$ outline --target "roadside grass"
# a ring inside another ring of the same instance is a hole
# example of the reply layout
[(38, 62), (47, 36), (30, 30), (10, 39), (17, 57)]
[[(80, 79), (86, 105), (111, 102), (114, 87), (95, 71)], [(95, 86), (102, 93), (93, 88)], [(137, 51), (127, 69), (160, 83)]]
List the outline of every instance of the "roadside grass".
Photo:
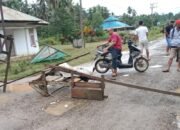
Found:
[[(61, 50), (69, 55), (71, 56), (69, 56), (64, 58), (64, 59), (46, 62), (39, 63), (33, 64), (30, 63), (32, 57), (15, 58), (12, 58), (11, 62), (11, 66), (9, 70), (8, 79), (9, 80), (13, 80), (19, 78), (24, 77), (30, 74), (40, 71), (44, 69), (49, 65), (51, 65), (63, 62), (64, 61), (80, 55), (85, 53), (90, 52), (90, 54), (80, 58), (67, 63), (73, 66), (78, 65), (92, 61), (94, 59), (96, 52), (96, 47), (105, 42), (101, 41), (103, 42), (86, 43), (86, 44), (85, 48), (73, 48), (72, 45), (68, 44), (69, 45), (53, 45), (53, 47)], [(160, 33), (160, 29), (158, 28), (152, 28), (150, 32), (149, 33), (149, 37), (150, 41), (154, 40), (158, 38), (162, 37), (163, 34)], [(4, 64), (0, 64), (0, 80), (2, 80), (4, 79), (5, 71), (5, 66)], [(127, 44), (126, 44), (124, 45), (123, 46), (123, 50), (127, 50)]]
[[(85, 48), (73, 48), (72, 45), (56, 45), (52, 46), (63, 51), (64, 52), (65, 52), (70, 56), (65, 57), (64, 59), (52, 61), (46, 62), (44, 62), (33, 64), (30, 63), (31, 59), (32, 58), (22, 58), (12, 59), (10, 69), (9, 68), (8, 80), (11, 80), (23, 77), (38, 71), (45, 69), (48, 65), (52, 65), (63, 62), (64, 61), (72, 58), (83, 54), (88, 52), (92, 52), (90, 54), (78, 59), (74, 60), (68, 63), (71, 65), (77, 65), (91, 61), (95, 56), (96, 52), (96, 48), (97, 46), (102, 44), (104, 42), (96, 42), (94, 43), (87, 43)], [(0, 80), (3, 80), (5, 73), (5, 64), (0, 64)]]

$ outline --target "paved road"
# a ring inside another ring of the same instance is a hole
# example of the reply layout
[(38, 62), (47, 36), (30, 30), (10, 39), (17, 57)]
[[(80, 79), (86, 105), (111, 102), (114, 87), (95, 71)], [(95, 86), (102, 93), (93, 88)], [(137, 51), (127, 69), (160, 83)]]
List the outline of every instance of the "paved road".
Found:
[[(41, 96), (33, 90), (25, 82), (27, 79), (22, 82), (17, 83), (8, 87), (8, 93), (4, 94), (0, 93), (0, 130), (178, 130), (178, 125), (180, 121), (180, 97), (176, 97), (160, 94), (139, 90), (124, 87), (110, 84), (106, 84), (105, 94), (109, 97), (103, 101), (78, 100), (70, 98), (70, 88), (66, 87), (55, 93), (50, 97), (45, 98)], [(151, 50), (151, 55), (150, 68), (144, 73), (139, 73), (132, 69), (119, 70), (117, 81), (121, 81), (131, 83), (148, 87), (161, 89), (171, 91), (179, 91), (180, 85), (180, 73), (176, 71), (176, 64), (174, 63), (170, 72), (171, 73), (162, 73), (162, 68), (167, 62), (168, 57), (164, 55), (164, 40), (158, 41), (160, 42), (152, 43)], [(50, 87), (50, 91), (52, 91), (59, 86)], [(106, 77), (111, 76), (108, 73)]]

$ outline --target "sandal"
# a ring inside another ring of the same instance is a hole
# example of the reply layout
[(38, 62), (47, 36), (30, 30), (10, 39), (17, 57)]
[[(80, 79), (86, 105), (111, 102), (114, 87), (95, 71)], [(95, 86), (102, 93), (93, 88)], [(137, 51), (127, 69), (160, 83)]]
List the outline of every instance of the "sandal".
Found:
[(163, 72), (169, 72), (169, 70), (167, 69), (165, 70), (161, 71)]

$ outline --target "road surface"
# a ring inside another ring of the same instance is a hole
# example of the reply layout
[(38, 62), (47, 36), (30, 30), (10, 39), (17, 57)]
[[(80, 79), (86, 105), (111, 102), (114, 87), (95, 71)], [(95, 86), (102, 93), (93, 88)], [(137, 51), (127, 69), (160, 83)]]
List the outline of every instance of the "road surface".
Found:
[[(8, 86), (8, 92), (4, 94), (1, 89), (0, 98), (0, 130), (178, 130), (180, 126), (180, 97), (176, 97), (139, 90), (106, 83), (105, 94), (109, 97), (103, 101), (84, 100), (72, 99), (70, 96), (70, 88), (66, 87), (54, 93), (49, 97), (43, 97), (40, 95), (30, 87), (29, 87), (27, 82), (32, 78), (30, 78), (15, 83)], [(139, 73), (132, 69), (118, 70), (118, 76), (116, 80), (139, 85), (152, 88), (156, 88), (164, 90), (180, 92), (180, 72), (176, 72), (176, 65), (174, 61), (170, 73), (162, 73), (162, 68), (166, 65), (168, 58), (165, 54), (165, 40), (160, 40), (152, 44), (150, 51), (151, 55), (150, 68), (144, 73)], [(61, 86), (55, 86), (50, 88), (51, 92)], [(111, 73), (108, 73), (104, 76), (109, 77)], [(89, 63), (82, 66), (89, 67)]]

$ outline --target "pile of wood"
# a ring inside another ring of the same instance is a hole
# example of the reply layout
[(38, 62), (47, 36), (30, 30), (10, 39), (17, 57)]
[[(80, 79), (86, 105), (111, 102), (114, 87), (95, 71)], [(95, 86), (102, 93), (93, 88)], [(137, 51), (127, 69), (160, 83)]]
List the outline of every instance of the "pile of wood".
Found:
[[(105, 86), (104, 79), (103, 75), (101, 78), (97, 79), (95, 79), (91, 78), (91, 75), (86, 74), (79, 72), (76, 71), (71, 68), (56, 66), (51, 66), (52, 69), (48, 72), (42, 72), (41, 76), (37, 79), (29, 83), (37, 92), (44, 96), (50, 96), (47, 85), (51, 84), (52, 82), (56, 82), (57, 85), (63, 83), (70, 86), (71, 88), (71, 97), (74, 98), (84, 99), (99, 100), (103, 100), (105, 96), (104, 97), (104, 92)], [(59, 79), (58, 77), (57, 79), (52, 81), (48, 81), (48, 76), (56, 76), (56, 78), (58, 74), (59, 75)], [(68, 77), (63, 77), (63, 75), (65, 75)]]

